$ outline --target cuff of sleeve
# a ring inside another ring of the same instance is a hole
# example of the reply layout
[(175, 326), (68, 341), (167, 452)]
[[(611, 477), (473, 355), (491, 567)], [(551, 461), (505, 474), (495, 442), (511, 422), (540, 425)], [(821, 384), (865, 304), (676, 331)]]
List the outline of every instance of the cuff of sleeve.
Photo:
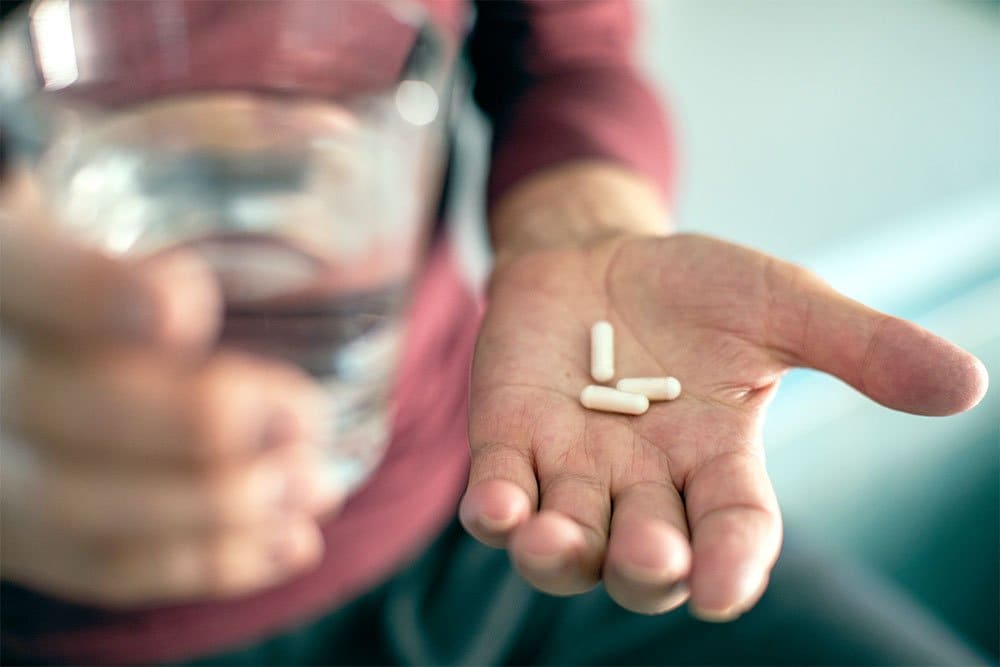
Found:
[(489, 208), (518, 181), (539, 170), (573, 160), (590, 159), (611, 161), (641, 173), (658, 186), (665, 199), (669, 200), (673, 175), (672, 144), (660, 103), (647, 85), (628, 67), (564, 73), (537, 81), (517, 101), (506, 118), (500, 119), (494, 132), (492, 161), (488, 185), (487, 203)]

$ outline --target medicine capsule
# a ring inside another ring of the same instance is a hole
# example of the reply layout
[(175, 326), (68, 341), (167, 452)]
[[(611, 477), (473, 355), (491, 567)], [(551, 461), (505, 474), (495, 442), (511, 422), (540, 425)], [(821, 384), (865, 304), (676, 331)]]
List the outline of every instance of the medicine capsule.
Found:
[(643, 395), (625, 392), (610, 387), (595, 385), (589, 385), (583, 389), (580, 395), (581, 404), (586, 408), (601, 411), (637, 415), (645, 413), (649, 407), (649, 400)]
[(670, 401), (676, 399), (681, 393), (681, 384), (675, 377), (647, 377), (625, 378), (618, 381), (616, 387), (620, 391), (643, 395), (651, 401)]
[(599, 321), (592, 326), (591, 333), (591, 375), (596, 382), (606, 382), (612, 379), (614, 375), (614, 331), (612, 325), (606, 321)]

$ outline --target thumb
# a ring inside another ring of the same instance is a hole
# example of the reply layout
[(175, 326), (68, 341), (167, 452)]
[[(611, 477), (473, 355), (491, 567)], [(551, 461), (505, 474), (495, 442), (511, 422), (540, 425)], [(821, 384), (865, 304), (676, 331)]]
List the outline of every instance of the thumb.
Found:
[(985, 367), (976, 357), (950, 342), (910, 322), (872, 309), (837, 292), (817, 276), (800, 267), (776, 261), (771, 269), (772, 346), (789, 356), (793, 365), (813, 368), (836, 376), (877, 402), (891, 408), (920, 415), (942, 416), (963, 412), (978, 404), (987, 391), (988, 375)]

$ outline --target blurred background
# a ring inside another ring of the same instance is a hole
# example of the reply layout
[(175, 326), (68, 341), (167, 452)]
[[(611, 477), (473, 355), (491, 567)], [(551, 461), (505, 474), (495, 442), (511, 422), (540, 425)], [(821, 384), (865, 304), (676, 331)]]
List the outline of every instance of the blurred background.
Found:
[[(783, 382), (765, 431), (770, 466), (791, 539), (880, 576), (896, 594), (910, 597), (983, 654), (1000, 661), (1000, 197), (1000, 3), (983, 0), (638, 0), (642, 27), (639, 57), (668, 105), (678, 147), (674, 213), (677, 227), (740, 242), (810, 267), (843, 292), (874, 307), (914, 321), (974, 352), (989, 368), (995, 384), (977, 410), (947, 419), (923, 418), (884, 410), (832, 378), (808, 371), (794, 371)], [(470, 281), (482, 282), (490, 266), (482, 219), (488, 126), (468, 99), (457, 99), (455, 121), (458, 144), (451, 219)]]
[[(642, 30), (640, 58), (668, 104), (678, 144), (679, 175), (674, 205), (677, 227), (740, 242), (811, 267), (841, 291), (872, 306), (912, 320), (974, 352), (989, 368), (995, 385), (978, 408), (958, 417), (934, 419), (889, 412), (830, 377), (798, 370), (786, 378), (771, 411), (766, 435), (770, 468), (786, 518), (788, 535), (834, 557), (849, 559), (882, 576), (899, 593), (911, 597), (985, 655), (1000, 657), (1000, 348), (1000, 3), (950, 0), (772, 0), (751, 3), (734, 0), (640, 0)], [(490, 263), (482, 233), (481, 185), (485, 167), (486, 125), (468, 102), (458, 116), (459, 155), (454, 222), (470, 278), (481, 282)]]

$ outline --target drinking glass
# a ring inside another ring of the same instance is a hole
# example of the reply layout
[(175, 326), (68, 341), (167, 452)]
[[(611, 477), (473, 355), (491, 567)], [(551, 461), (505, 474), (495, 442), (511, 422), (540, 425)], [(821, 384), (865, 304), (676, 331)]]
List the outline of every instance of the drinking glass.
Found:
[(213, 270), (225, 300), (220, 343), (289, 361), (304, 369), (327, 390), (332, 417), (324, 447), (332, 481), (348, 491), (362, 484), (379, 462), (388, 442), (391, 422), (390, 390), (399, 355), (408, 292), (423, 249), (442, 167), (441, 140), (451, 47), (418, 5), (403, 1), (255, 0), (103, 0), (39, 0), (6, 21), (0, 34), (0, 95), (3, 131), (13, 167), (35, 178), (56, 221), (82, 241), (138, 262), (181, 249), (198, 252)]

